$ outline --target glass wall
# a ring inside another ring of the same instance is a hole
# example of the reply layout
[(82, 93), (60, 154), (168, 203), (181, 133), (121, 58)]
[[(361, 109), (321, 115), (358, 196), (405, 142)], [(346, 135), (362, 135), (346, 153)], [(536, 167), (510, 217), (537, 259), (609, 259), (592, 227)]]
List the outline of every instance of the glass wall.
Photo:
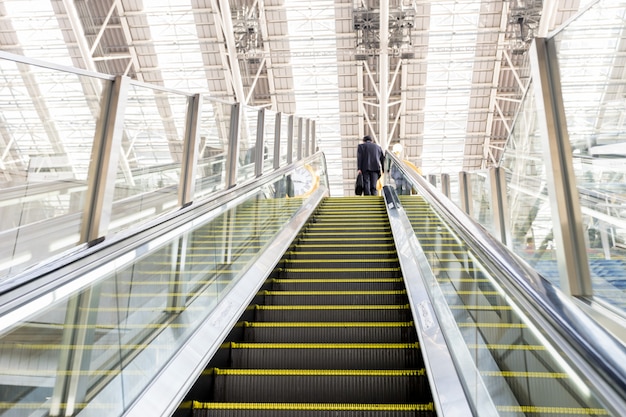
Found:
[[(625, 31), (626, 2), (601, 0), (585, 11), (549, 39), (555, 43), (556, 56), (547, 57), (558, 63), (565, 120), (571, 154), (559, 156), (567, 159), (573, 168), (575, 183), (579, 198), (572, 210), (581, 210), (583, 223), (582, 229), (589, 265), (593, 295), (622, 310), (626, 308), (626, 183), (626, 106), (624, 100), (624, 72), (623, 57), (626, 47), (622, 39)], [(554, 219), (548, 192), (549, 177), (546, 170), (544, 144), (548, 140), (539, 130), (534, 91), (531, 83), (515, 122), (501, 164), (507, 171), (508, 203), (510, 214), (510, 228), (513, 250), (556, 285), (573, 277), (562, 277), (557, 266), (557, 251), (553, 227), (559, 219)]]
[[(207, 96), (201, 98), (196, 118), (189, 117), (197, 95), (137, 82), (44, 63), (0, 51), (0, 75), (5, 81), (0, 87), (0, 118), (1, 122), (0, 162), (0, 283), (77, 247), (141, 225), (150, 220), (195, 201), (209, 198), (211, 194), (225, 189), (229, 159), (234, 161), (237, 184), (253, 179), (256, 171), (267, 172), (274, 168), (273, 159), (276, 113), (265, 110), (264, 126), (258, 127), (260, 109), (242, 105), (239, 121), (239, 156), (228, 158), (229, 142), (234, 134), (231, 130), (232, 103), (217, 101)], [(281, 121), (281, 166), (286, 160), (290, 116), (283, 114)], [(254, 150), (259, 129), (263, 131), (264, 157), (259, 168), (255, 166)], [(180, 189), (194, 191), (186, 197)], [(108, 144), (114, 147), (105, 155)], [(98, 173), (89, 177), (90, 169)]]
[(579, 193), (594, 294), (623, 309), (626, 308), (626, 189), (626, 103), (624, 99), (624, 55), (626, 47), (623, 40), (626, 29), (626, 2), (601, 0), (554, 36), (561, 79), (563, 99), (577, 185)]
[(111, 222), (108, 229), (112, 233), (133, 226), (139, 218), (143, 221), (153, 218), (178, 206), (178, 185), (181, 181), (181, 169), (187, 113), (189, 104), (189, 95), (158, 90), (145, 85), (131, 84), (125, 106), (122, 141), (119, 157)]
[(195, 199), (201, 199), (213, 192), (223, 190), (226, 186), (226, 158), (230, 133), (230, 124), (232, 104), (213, 100), (206, 97), (202, 102), (199, 119), (198, 157), (196, 169), (195, 184)]
[(0, 126), (2, 139), (0, 145), (0, 281), (7, 276), (16, 274), (48, 257), (56, 255), (77, 245), (80, 239), (80, 229), (87, 190), (87, 178), (92, 155), (92, 147), (104, 94), (112, 83), (112, 77), (97, 77), (61, 71), (43, 66), (31, 65), (0, 57), (0, 75), (4, 81), (0, 85)]
[[(0, 370), (0, 399), (3, 416), (54, 415), (57, 409), (67, 407), (67, 415), (96, 416), (121, 416), (206, 321), (223, 299), (253, 265), (257, 266), (264, 251), (284, 227), (308, 201), (302, 198), (288, 198), (285, 184), (292, 182), (292, 172), (266, 184), (231, 208), (222, 208), (186, 223), (163, 238), (132, 248), (110, 262), (91, 267), (89, 273), (81, 276), (85, 287), (64, 297), (42, 297), (23, 309), (33, 312), (12, 325), (5, 321), (0, 325), (0, 345), (3, 365)], [(316, 176), (325, 175), (323, 158), (319, 157), (307, 165)], [(320, 185), (319, 176), (315, 184)]]
[(510, 246), (515, 252), (556, 285), (560, 285), (556, 264), (556, 255), (553, 237), (551, 209), (546, 186), (547, 178), (542, 143), (543, 139), (538, 129), (535, 101), (531, 85), (518, 114), (501, 163), (506, 172), (509, 215), (510, 215), (509, 226), (512, 242)]
[(274, 161), (274, 148), (276, 132), (276, 112), (266, 110), (264, 120), (264, 155), (262, 164), (263, 166), (262, 172), (268, 172), (273, 169)]

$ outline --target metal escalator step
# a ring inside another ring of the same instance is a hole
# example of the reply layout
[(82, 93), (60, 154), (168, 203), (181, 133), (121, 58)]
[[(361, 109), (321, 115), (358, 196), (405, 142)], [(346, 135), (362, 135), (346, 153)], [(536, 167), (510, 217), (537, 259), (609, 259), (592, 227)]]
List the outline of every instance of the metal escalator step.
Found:
[(425, 367), (419, 349), (419, 343), (410, 343), (361, 344), (351, 343), (320, 343), (316, 344), (296, 343), (230, 343), (226, 348), (230, 350), (231, 366), (235, 368), (290, 369), (304, 368), (309, 369), (419, 369)]
[(335, 278), (340, 277), (348, 279), (354, 279), (387, 278), (396, 278), (401, 276), (401, 271), (399, 267), (384, 268), (375, 268), (371, 267), (366, 269), (357, 267), (352, 268), (276, 268), (274, 277), (285, 279), (302, 279), (325, 278)]
[(385, 291), (262, 291), (261, 294), (265, 296), (265, 303), (268, 305), (323, 305), (374, 304), (378, 305), (385, 304), (406, 304), (406, 290), (387, 290)]
[(331, 370), (297, 369), (212, 369), (215, 380), (212, 400), (218, 402), (287, 402), (374, 403), (389, 403), (428, 402), (432, 400), (429, 394), (418, 394), (428, 391), (428, 380), (424, 368), (416, 370), (347, 370), (343, 369)]
[(402, 277), (383, 199), (372, 197), (325, 198), (278, 264), (263, 288), (247, 311), (201, 377), (204, 391), (197, 391), (193, 403), (193, 416), (266, 417), (405, 417), (432, 417), (436, 416), (412, 315)]
[(342, 260), (364, 259), (386, 259), (391, 258), (398, 259), (395, 250), (380, 250), (379, 248), (370, 250), (364, 250), (360, 249), (356, 250), (337, 250), (335, 247), (332, 251), (327, 247), (323, 250), (314, 250), (301, 246), (296, 248), (296, 250), (291, 250), (285, 253), (285, 258), (290, 261), (307, 260)]
[(313, 255), (317, 253), (321, 255), (335, 253), (348, 255), (353, 254), (361, 255), (366, 254), (375, 256), (379, 254), (396, 253), (393, 241), (389, 241), (373, 246), (369, 243), (365, 243), (359, 240), (358, 241), (343, 243), (334, 242), (332, 246), (318, 242), (298, 242), (292, 245), (291, 249), (286, 253), (287, 257), (292, 257), (299, 254), (309, 255)]
[(314, 291), (318, 290), (339, 291), (373, 291), (402, 290), (405, 288), (403, 278), (380, 278), (378, 279), (364, 279), (360, 280), (352, 279), (275, 279), (271, 280), (271, 287), (273, 291)]
[(348, 259), (349, 258), (335, 259), (284, 259), (279, 263), (283, 268), (288, 269), (294, 268), (295, 269), (320, 269), (320, 270), (336, 268), (338, 269), (359, 267), (359, 269), (390, 268), (399, 269), (399, 263), (397, 258), (384, 258), (372, 259), (365, 255), (360, 258)]
[(370, 321), (412, 321), (412, 313), (408, 304), (403, 305), (311, 305), (307, 306), (303, 305), (259, 305), (255, 306), (255, 320), (269, 322), (273, 321), (294, 322), (319, 321), (317, 322), (330, 321), (338, 321), (342, 322), (351, 321), (359, 321), (363, 322)]
[(362, 404), (330, 403), (269, 403), (265, 402), (253, 403), (249, 402), (241, 403), (205, 403), (193, 401), (193, 417), (306, 417), (432, 417), (436, 416), (432, 402), (420, 404), (376, 404), (366, 403)]
[(418, 341), (413, 322), (243, 322), (245, 342), (266, 343), (408, 343)]
[(384, 245), (388, 245), (393, 243), (393, 238), (384, 236), (368, 237), (363, 236), (357, 237), (337, 235), (338, 236), (302, 236), (295, 241), (299, 246), (320, 245), (324, 245), (324, 247), (329, 248), (339, 247), (341, 245), (346, 245), (363, 244), (364, 251), (367, 251), (367, 248), (378, 248)]

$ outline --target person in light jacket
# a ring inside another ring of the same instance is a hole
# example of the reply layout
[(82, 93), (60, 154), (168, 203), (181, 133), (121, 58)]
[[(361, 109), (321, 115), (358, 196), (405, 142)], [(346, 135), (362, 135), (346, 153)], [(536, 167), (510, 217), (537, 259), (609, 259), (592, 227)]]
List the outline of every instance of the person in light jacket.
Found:
[(373, 142), (372, 138), (367, 134), (363, 139), (363, 143), (358, 145), (357, 154), (357, 165), (358, 173), (361, 173), (363, 177), (363, 189), (364, 195), (377, 195), (377, 183), (383, 171), (384, 173), (384, 154), (380, 146)]

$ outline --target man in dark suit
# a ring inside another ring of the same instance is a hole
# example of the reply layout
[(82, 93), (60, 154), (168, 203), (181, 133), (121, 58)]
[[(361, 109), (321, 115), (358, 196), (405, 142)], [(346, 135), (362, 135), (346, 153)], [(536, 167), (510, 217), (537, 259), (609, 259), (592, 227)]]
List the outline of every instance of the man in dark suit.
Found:
[(384, 155), (380, 146), (372, 141), (372, 138), (367, 134), (363, 139), (363, 143), (358, 145), (357, 154), (357, 165), (358, 173), (361, 173), (363, 177), (363, 187), (364, 195), (377, 195), (377, 190), (376, 188), (378, 180), (384, 170)]

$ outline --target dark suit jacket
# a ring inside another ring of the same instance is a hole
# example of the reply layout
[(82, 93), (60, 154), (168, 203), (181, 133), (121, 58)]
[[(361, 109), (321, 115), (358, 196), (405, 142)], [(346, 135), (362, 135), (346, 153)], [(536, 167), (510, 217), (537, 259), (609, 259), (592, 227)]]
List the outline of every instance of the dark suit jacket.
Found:
[(368, 171), (376, 171), (383, 172), (384, 162), (384, 154), (380, 146), (372, 142), (364, 142), (358, 145), (357, 154), (357, 169), (363, 172)]

